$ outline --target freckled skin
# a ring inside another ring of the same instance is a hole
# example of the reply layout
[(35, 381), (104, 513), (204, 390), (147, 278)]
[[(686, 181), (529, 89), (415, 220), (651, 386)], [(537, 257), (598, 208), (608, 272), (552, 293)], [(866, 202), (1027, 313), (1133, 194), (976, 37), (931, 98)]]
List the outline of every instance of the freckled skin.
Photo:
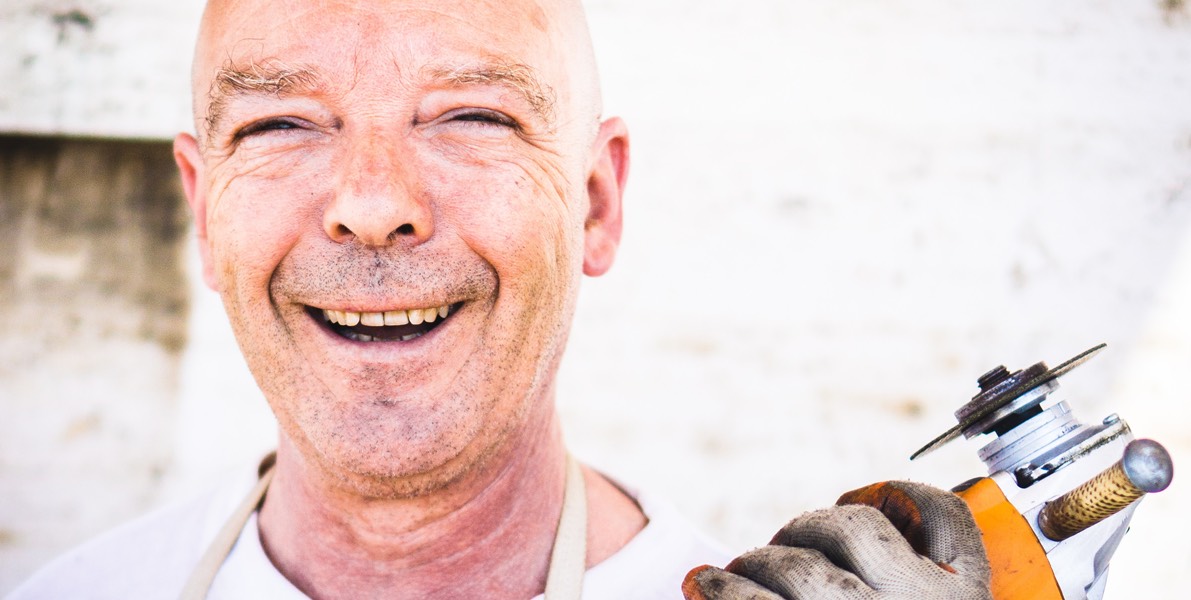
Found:
[[(395, 576), (408, 592), (442, 595), (441, 580), (456, 582), (448, 596), (468, 597), (467, 585), (487, 586), (475, 593), (517, 596), (539, 592), (561, 495), (564, 449), (554, 413), (554, 379), (568, 334), (581, 274), (600, 275), (610, 266), (620, 237), (620, 195), (627, 167), (627, 135), (618, 119), (600, 122), (599, 90), (578, 2), (515, 1), (271, 2), (211, 2), (204, 16), (194, 68), (196, 138), (183, 134), (175, 142), (175, 153), (192, 210), (207, 284), (220, 293), (242, 353), (281, 425), (276, 478), (261, 513), (261, 529), (270, 558), (300, 589), (315, 597), (370, 595)], [(365, 344), (340, 339), (310, 317), (310, 308), (361, 311), (432, 307), (462, 304), (439, 327), (413, 342)], [(589, 474), (595, 549), (595, 561), (619, 549), (644, 523), (638, 509), (614, 488)], [(229, 66), (247, 74), (291, 68), (313, 74), (302, 87), (285, 91), (230, 93), (220, 98), (218, 115), (208, 115), (216, 72)], [(541, 111), (514, 85), (447, 82), (442, 73), (480, 63), (526, 67), (553, 105)]]
[[(262, 19), (261, 8), (232, 3), (222, 11), (209, 11), (196, 68), (196, 99), (199, 115), (218, 56), (234, 63), (275, 59), (316, 69), (324, 88), (311, 97), (270, 102), (270, 98), (232, 99), (222, 128), (205, 132), (206, 233), (213, 287), (220, 290), (243, 353), (288, 436), (307, 454), (330, 462), (332, 472), (360, 474), (358, 485), (405, 494), (442, 484), (491, 451), (537, 401), (543, 403), (566, 338), (582, 263), (586, 156), (598, 123), (593, 107), (570, 101), (571, 77), (559, 62), (541, 61), (566, 45), (542, 33), (546, 14), (537, 4), (471, 3), (428, 8), (420, 3), (383, 9), (364, 3), (331, 11), (312, 6)], [(360, 305), (409, 308), (462, 302), (467, 304), (440, 333), (449, 338), (424, 356), (377, 362), (324, 352), (325, 340), (311, 334), (304, 306), (351, 308)], [(462, 64), (493, 53), (540, 68), (561, 109), (556, 123), (537, 122), (503, 90), (454, 91), (429, 89), (420, 72), (431, 63)], [(486, 125), (435, 120), (444, 111), (469, 104), (499, 107), (527, 124), (523, 136)], [(277, 113), (310, 120), (310, 129), (269, 132), (229, 142), (236, 127)], [(362, 243), (363, 235), (329, 236), (330, 226), (383, 236), (407, 222), (416, 232), (381, 244)], [(431, 477), (422, 476), (453, 461), (460, 462)], [(262, 22), (277, 23), (267, 32), (256, 31)]]

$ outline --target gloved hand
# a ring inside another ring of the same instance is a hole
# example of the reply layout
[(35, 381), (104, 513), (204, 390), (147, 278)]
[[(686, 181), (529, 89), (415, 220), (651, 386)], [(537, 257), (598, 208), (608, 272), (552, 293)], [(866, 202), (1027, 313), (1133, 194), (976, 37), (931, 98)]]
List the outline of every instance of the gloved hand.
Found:
[(990, 569), (979, 531), (965, 503), (955, 494), (921, 484), (900, 481), (879, 483), (843, 494), (835, 507), (804, 514), (784, 526), (768, 545), (737, 557), (723, 570), (706, 565), (690, 571), (682, 585), (687, 600), (752, 599), (775, 600), (818, 599), (927, 600), (990, 600)]

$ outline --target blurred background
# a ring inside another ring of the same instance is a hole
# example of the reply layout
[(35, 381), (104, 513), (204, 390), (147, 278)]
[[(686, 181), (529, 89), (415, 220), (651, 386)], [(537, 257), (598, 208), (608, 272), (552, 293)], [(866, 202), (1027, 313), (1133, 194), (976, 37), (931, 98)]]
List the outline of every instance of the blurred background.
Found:
[[(1164, 442), (1180, 466), (1191, 458), (1191, 13), (1182, 0), (927, 1), (691, 0), (587, 0), (609, 110), (628, 120), (634, 143), (623, 249), (610, 275), (586, 282), (560, 385), (559, 403), (575, 454), (630, 485), (663, 497), (735, 551), (763, 544), (784, 521), (871, 481), (906, 477), (946, 487), (986, 472), (975, 455), (981, 441), (961, 441), (911, 464), (908, 455), (955, 423), (951, 413), (976, 393), (975, 378), (1000, 363), (1016, 369), (1045, 359), (1052, 366), (1101, 341), (1109, 350), (1064, 379), (1059, 393), (1085, 422), (1118, 412), (1139, 435)], [(274, 423), (238, 354), (217, 297), (200, 284), (190, 225), (173, 170), (169, 139), (190, 127), (187, 69), (201, 5), (197, 0), (5, 0), (0, 7), (0, 396), (0, 596), (49, 558), (120, 522), (220, 481), (220, 474), (253, 462), (275, 443)], [(1191, 519), (1185, 515), (1191, 479), (1177, 476), (1170, 490), (1146, 499), (1115, 559), (1107, 597), (1173, 597), (1191, 585)]]

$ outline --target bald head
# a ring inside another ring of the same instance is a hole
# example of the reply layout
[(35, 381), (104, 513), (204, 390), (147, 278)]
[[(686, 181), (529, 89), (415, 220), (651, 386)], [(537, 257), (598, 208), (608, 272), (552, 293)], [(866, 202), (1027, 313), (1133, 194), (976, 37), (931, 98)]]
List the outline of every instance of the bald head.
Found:
[(437, 86), (501, 88), (516, 96), (548, 128), (580, 127), (593, 136), (601, 111), (599, 84), (588, 29), (581, 3), (577, 0), (402, 0), (387, 2), (352, 0), (289, 3), (258, 0), (211, 0), (204, 11), (192, 74), (195, 126), (201, 140), (213, 142), (232, 134), (230, 108), (235, 102), (272, 96), (321, 96), (330, 101), (364, 85), (380, 84), (397, 93)]

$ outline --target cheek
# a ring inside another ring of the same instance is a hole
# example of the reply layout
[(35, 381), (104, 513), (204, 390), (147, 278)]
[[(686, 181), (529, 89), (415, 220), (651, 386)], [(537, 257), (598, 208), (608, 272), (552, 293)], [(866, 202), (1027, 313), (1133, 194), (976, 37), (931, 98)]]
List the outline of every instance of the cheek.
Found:
[(222, 277), (225, 290), (238, 290), (241, 295), (250, 289), (254, 296), (271, 277), (277, 266), (305, 231), (321, 227), (321, 199), (325, 194), (325, 179), (310, 174), (321, 172), (315, 164), (293, 167), (285, 177), (270, 177), (252, 174), (230, 178), (223, 187), (208, 219), (208, 239), (218, 276)]
[(582, 220), (574, 213), (574, 190), (568, 190), (565, 180), (557, 177), (543, 185), (544, 174), (513, 163), (501, 163), (482, 169), (470, 169), (465, 174), (436, 172), (427, 181), (432, 197), (436, 198), (445, 225), (451, 228), (468, 246), (496, 269), (504, 285), (526, 281), (541, 283), (543, 279), (563, 279), (581, 260), (581, 242)]

